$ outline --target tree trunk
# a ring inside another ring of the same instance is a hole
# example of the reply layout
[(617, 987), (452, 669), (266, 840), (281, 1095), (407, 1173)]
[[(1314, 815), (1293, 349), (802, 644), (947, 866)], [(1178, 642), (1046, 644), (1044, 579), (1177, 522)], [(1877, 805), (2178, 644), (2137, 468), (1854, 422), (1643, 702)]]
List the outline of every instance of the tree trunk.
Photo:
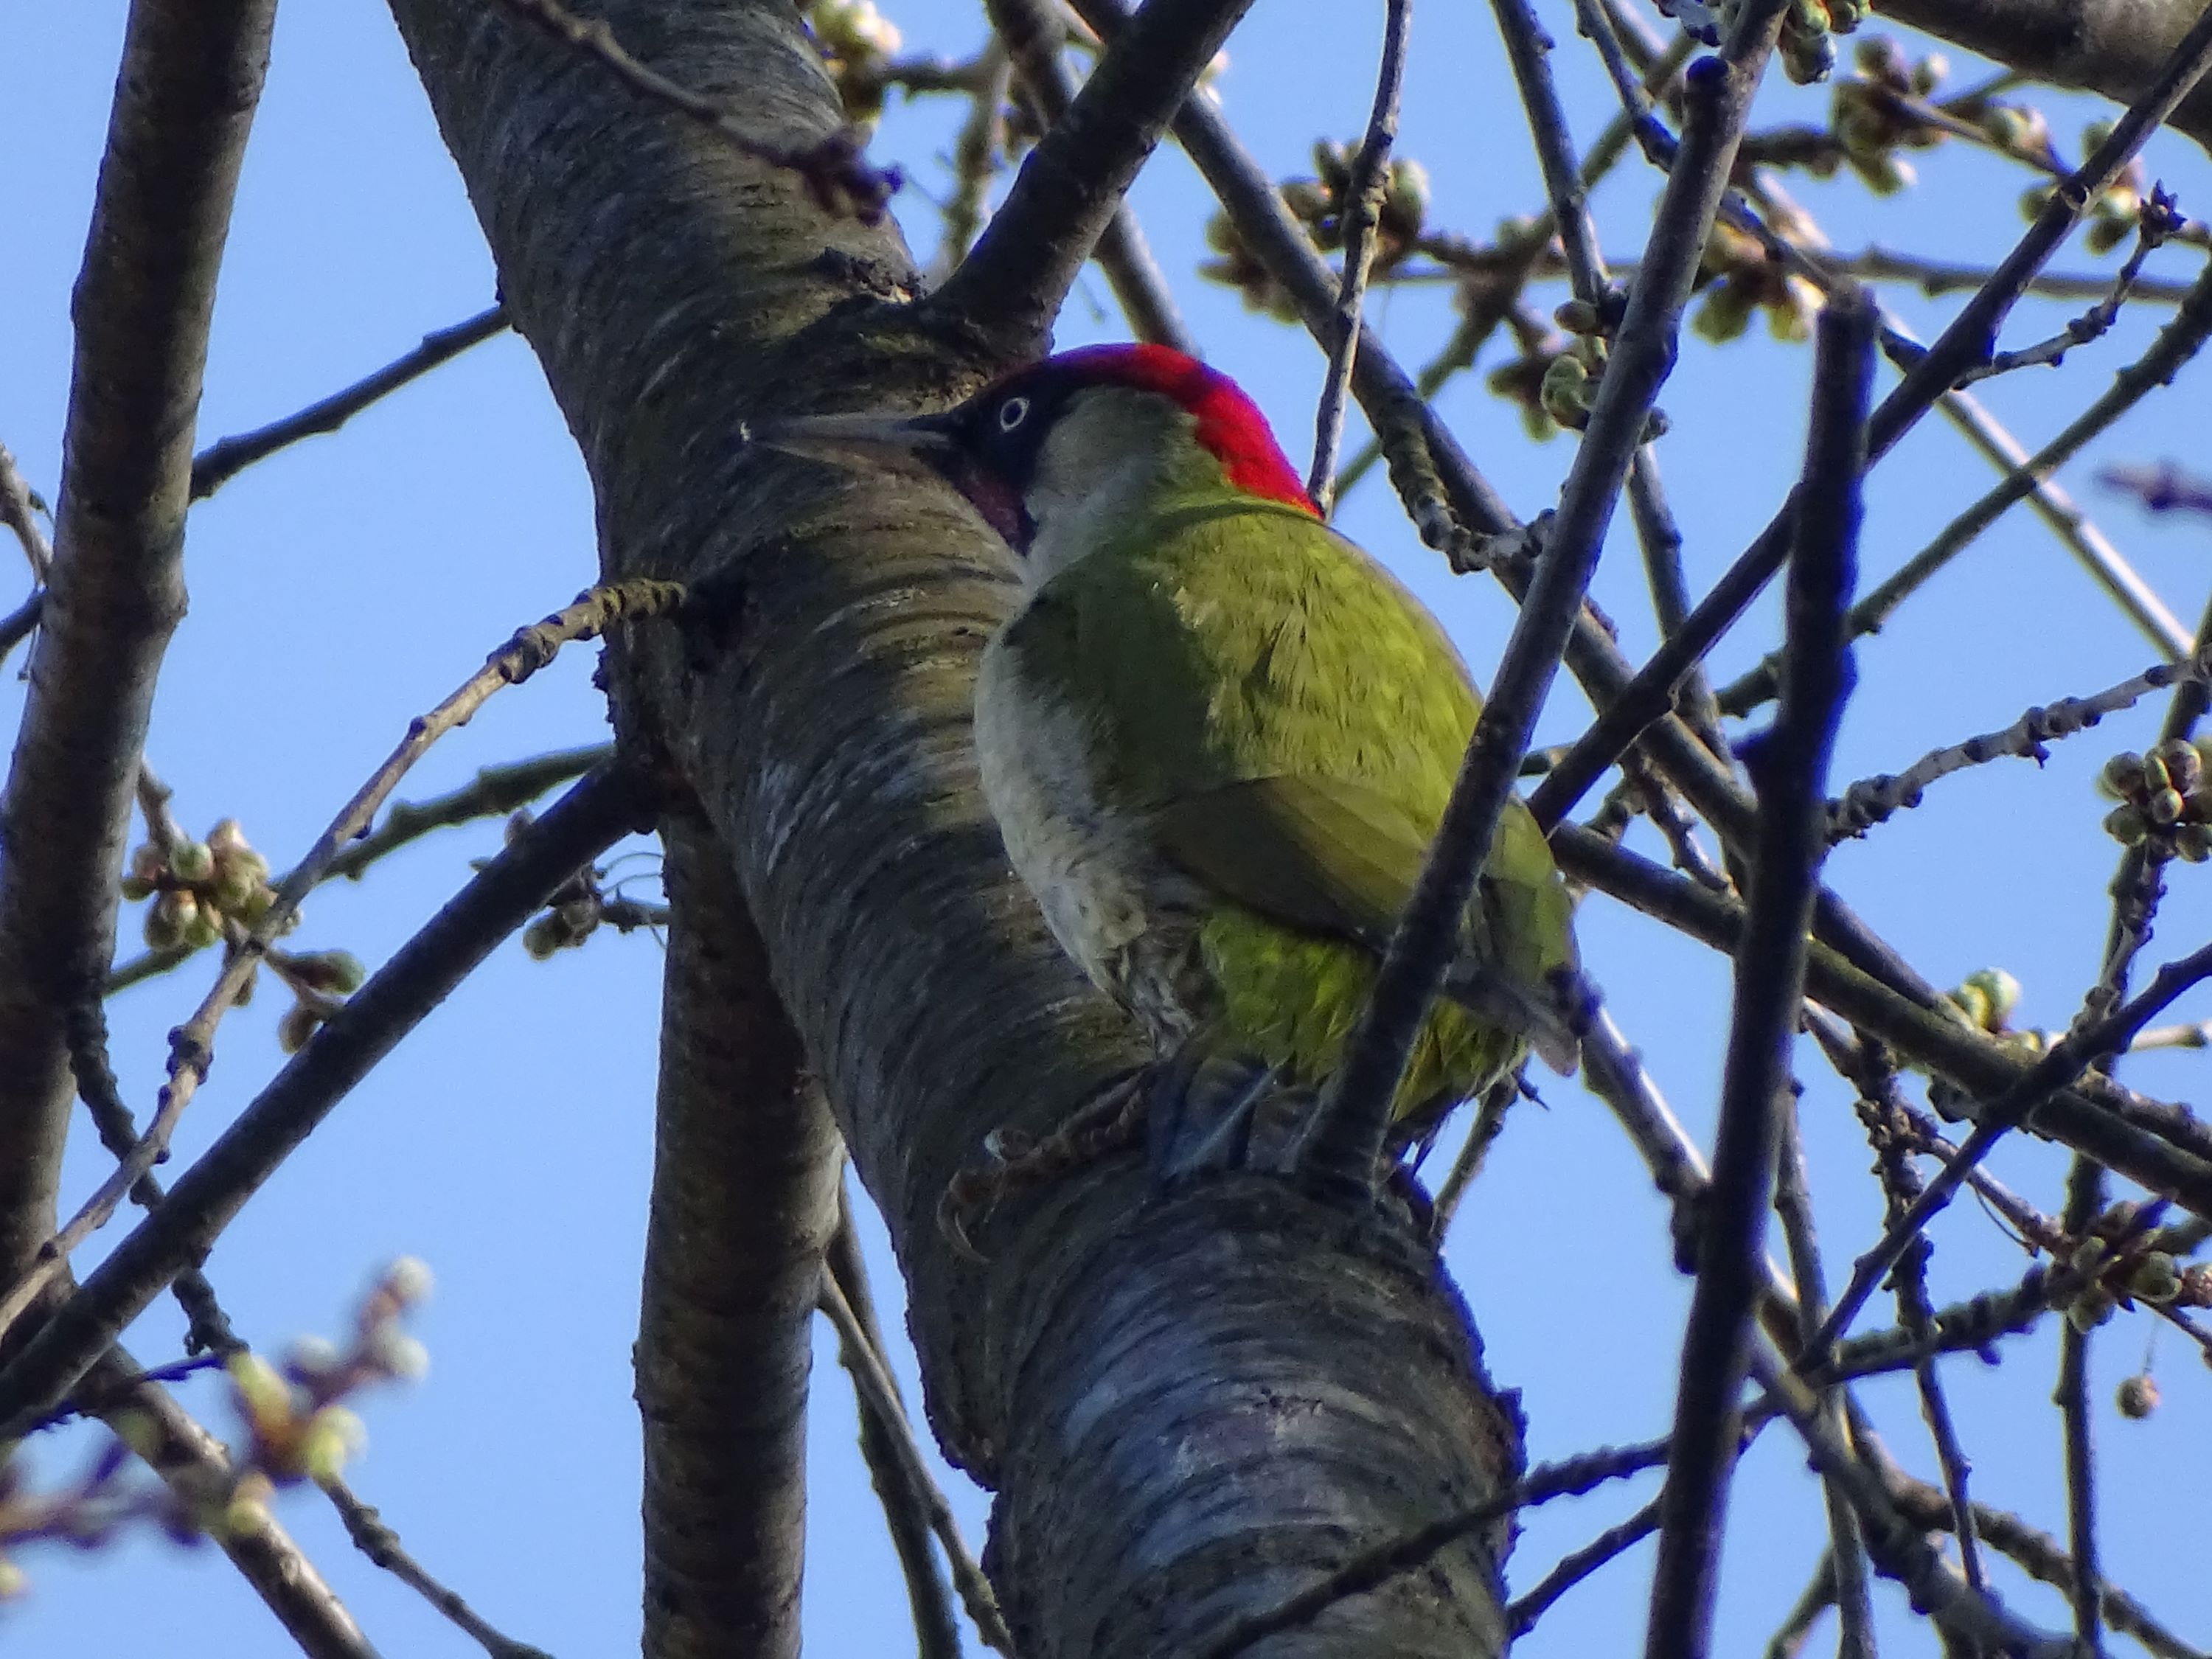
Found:
[[(2202, 0), (1876, 0), (1880, 15), (1984, 55), (2028, 76), (2068, 88), (2096, 92), (2125, 105), (2145, 91), (2203, 9)], [(2179, 106), (2168, 124), (2203, 146), (2212, 148), (2212, 81), (2198, 86)]]
[[(1432, 1256), (1403, 1224), (1340, 1216), (1257, 1176), (1214, 1181), (1149, 1206), (1136, 1158), (1103, 1159), (992, 1218), (982, 1267), (949, 1249), (933, 1219), (944, 1188), (998, 1125), (1046, 1133), (1141, 1050), (1115, 1011), (1080, 983), (1011, 873), (976, 788), (967, 725), (974, 663), (1013, 593), (1004, 551), (948, 490), (915, 472), (848, 473), (746, 449), (738, 423), (768, 410), (941, 404), (1004, 364), (981, 360), (991, 331), (905, 306), (919, 281), (894, 230), (825, 213), (803, 179), (627, 90), (600, 64), (473, 0), (393, 0), (393, 7), (495, 255), (509, 313), (536, 350), (594, 478), (606, 574), (714, 577), (709, 616), (635, 630), (612, 653), (618, 731), (704, 815), (757, 921), (771, 975), (901, 1255), (933, 1424), (950, 1455), (1000, 1492), (988, 1559), (1024, 1657), (1191, 1653), (1241, 1614), (1266, 1608), (1352, 1553), (1496, 1495), (1519, 1467), (1518, 1419), (1482, 1378), (1474, 1331)], [(594, 9), (632, 54), (686, 87), (723, 100), (764, 144), (801, 149), (837, 129), (838, 101), (786, 0), (611, 0)], [(1509, 1525), (1255, 1651), (1474, 1656), (1502, 1650), (1498, 1572)], [(681, 1357), (659, 1351), (653, 1324), (639, 1358), (658, 1391), (682, 1387)]]

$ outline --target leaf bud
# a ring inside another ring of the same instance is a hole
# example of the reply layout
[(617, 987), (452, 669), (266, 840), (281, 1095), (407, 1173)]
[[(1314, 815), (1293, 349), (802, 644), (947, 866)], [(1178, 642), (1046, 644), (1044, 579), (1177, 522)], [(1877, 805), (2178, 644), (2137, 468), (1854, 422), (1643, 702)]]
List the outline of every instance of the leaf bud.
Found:
[(2154, 1381), (2148, 1375), (2139, 1374), (2125, 1378), (2118, 1386), (2114, 1404), (2121, 1415), (2132, 1420), (2141, 1420), (2153, 1414), (2160, 1402), (2160, 1393)]
[(386, 1270), (382, 1282), (383, 1289), (404, 1307), (427, 1299), (434, 1285), (434, 1276), (429, 1266), (419, 1257), (409, 1255), (395, 1259)]
[(288, 976), (315, 991), (334, 995), (345, 995), (357, 989), (366, 978), (366, 969), (358, 957), (342, 949), (287, 955), (283, 963)]
[(135, 875), (127, 874), (121, 878), (119, 887), (121, 898), (128, 902), (137, 902), (150, 896), (155, 890), (153, 883)]
[(2193, 744), (2185, 739), (2173, 739), (2161, 744), (2150, 752), (2164, 769), (2170, 787), (2186, 795), (2195, 791), (2205, 775), (2202, 757)]
[(222, 915), (210, 903), (197, 903), (190, 918), (185, 924), (181, 943), (188, 949), (196, 951), (211, 947), (222, 939)]
[(2175, 1258), (2168, 1252), (2154, 1251), (2148, 1253), (2130, 1274), (2128, 1288), (2130, 1295), (2157, 1306), (2172, 1302), (2181, 1292), (2182, 1282)]
[(2145, 787), (2145, 768), (2143, 757), (2132, 752), (2122, 752), (2109, 758), (2099, 774), (2098, 787), (2110, 799), (2124, 801), (2131, 799), (2142, 793)]
[(212, 827), (207, 837), (207, 844), (218, 859), (252, 850), (236, 817), (226, 817)]
[(313, 1037), (325, 1018), (324, 1010), (305, 1002), (296, 1002), (280, 1019), (276, 1035), (281, 1049), (288, 1054), (298, 1053)]
[(2152, 792), (2144, 804), (2144, 815), (2152, 824), (2165, 827), (2178, 823), (2184, 816), (2185, 802), (2182, 793), (2170, 787), (2165, 787)]
[(358, 1415), (343, 1406), (331, 1405), (319, 1409), (309, 1422), (294, 1453), (297, 1470), (321, 1485), (339, 1479), (347, 1462), (366, 1448), (366, 1431)]
[(192, 884), (206, 881), (213, 875), (215, 867), (214, 854), (206, 842), (187, 840), (178, 843), (169, 849), (168, 861), (170, 868), (179, 880)]
[(2065, 1316), (2069, 1324), (2078, 1333), (2086, 1334), (2108, 1321), (2115, 1311), (2117, 1304), (2114, 1297), (2101, 1288), (2094, 1285), (2087, 1288), (2066, 1306)]
[(162, 849), (149, 841), (140, 844), (133, 852), (129, 867), (131, 875), (150, 884), (157, 883), (169, 873), (167, 861)]
[(2107, 814), (2102, 822), (2104, 830), (2124, 846), (2134, 846), (2143, 841), (2148, 831), (2148, 824), (2142, 811), (2130, 804), (2124, 803)]
[(149, 909), (143, 927), (146, 945), (155, 951), (171, 951), (183, 945), (186, 929), (198, 915), (198, 902), (190, 890), (172, 889), (161, 893)]

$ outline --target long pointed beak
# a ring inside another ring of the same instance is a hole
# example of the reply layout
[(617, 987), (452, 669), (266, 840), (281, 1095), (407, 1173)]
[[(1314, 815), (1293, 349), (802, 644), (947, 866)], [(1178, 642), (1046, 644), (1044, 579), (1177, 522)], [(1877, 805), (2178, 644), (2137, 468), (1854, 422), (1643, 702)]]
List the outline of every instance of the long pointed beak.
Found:
[(793, 455), (832, 463), (870, 462), (898, 456), (931, 458), (950, 453), (952, 447), (951, 423), (945, 415), (899, 416), (860, 412), (807, 416), (775, 417), (747, 423), (740, 429), (744, 440)]

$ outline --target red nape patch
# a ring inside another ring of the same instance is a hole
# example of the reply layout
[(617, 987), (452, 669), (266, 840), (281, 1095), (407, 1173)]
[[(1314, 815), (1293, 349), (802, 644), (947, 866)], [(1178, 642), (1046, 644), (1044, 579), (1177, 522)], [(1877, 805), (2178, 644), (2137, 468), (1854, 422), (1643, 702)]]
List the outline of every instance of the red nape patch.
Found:
[(1168, 396), (1195, 417), (1197, 440), (1220, 460), (1231, 484), (1255, 495), (1289, 504), (1319, 516), (1302, 478), (1288, 462), (1260, 409), (1231, 379), (1172, 348), (1148, 343), (1098, 345), (1075, 349), (1048, 360), (1049, 366), (1084, 379), (1122, 385)]

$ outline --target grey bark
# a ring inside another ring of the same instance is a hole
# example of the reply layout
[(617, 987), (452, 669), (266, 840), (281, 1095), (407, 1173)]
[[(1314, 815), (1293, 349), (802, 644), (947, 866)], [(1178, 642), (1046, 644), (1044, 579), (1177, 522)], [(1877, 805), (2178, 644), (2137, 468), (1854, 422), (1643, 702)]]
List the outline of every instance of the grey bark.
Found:
[[(979, 359), (999, 331), (904, 307), (916, 280), (892, 231), (824, 217), (798, 180), (617, 88), (599, 67), (464, 0), (393, 0), (393, 8), (489, 237), (515, 324), (536, 350), (594, 477), (607, 571), (717, 577), (718, 619), (635, 636), (615, 661), (618, 731), (694, 792), (760, 928), (773, 977), (901, 1255), (933, 1424), (949, 1454), (1000, 1490), (990, 1559), (1024, 1655), (1174, 1655), (1352, 1551), (1494, 1494), (1518, 1465), (1518, 1425), (1483, 1387), (1471, 1328), (1431, 1257), (1387, 1224), (1360, 1231), (1261, 1179), (1216, 1182), (1146, 1210), (1133, 1158), (1094, 1164), (993, 1219), (981, 1270), (949, 1249), (933, 1219), (945, 1186), (995, 1126), (1048, 1129), (1139, 1051), (1119, 1017), (1078, 981), (1012, 877), (977, 793), (967, 727), (974, 661), (1012, 597), (1003, 551), (948, 492), (916, 473), (849, 474), (744, 449), (739, 419), (775, 410), (942, 403), (1004, 364)], [(724, 100), (787, 149), (829, 132), (836, 97), (782, 0), (667, 4), (621, 0), (595, 9), (633, 53), (690, 87)], [(1427, 1572), (1271, 1642), (1268, 1653), (1497, 1651), (1497, 1534), (1447, 1553)]]
[(645, 1442), (645, 1650), (654, 1655), (786, 1659), (799, 1653), (810, 1323), (828, 1238), (837, 1220), (842, 1148), (818, 1091), (805, 1085), (799, 1040), (769, 985), (763, 951), (720, 853), (697, 820), (678, 816), (664, 826), (665, 878), (672, 915), (665, 968), (654, 1182), (648, 1227), (636, 1386)]
[(55, 560), (28, 667), (30, 687), (0, 811), (0, 1284), (14, 1283), (53, 1229), (56, 1180), (73, 1098), (69, 1025), (98, 1006), (112, 951), (120, 872), (159, 662), (185, 607), (182, 547), (197, 411), (216, 282), (245, 143), (265, 69), (275, 0), (137, 0), (131, 12), (83, 264), (73, 297), (76, 342), (56, 525)]

